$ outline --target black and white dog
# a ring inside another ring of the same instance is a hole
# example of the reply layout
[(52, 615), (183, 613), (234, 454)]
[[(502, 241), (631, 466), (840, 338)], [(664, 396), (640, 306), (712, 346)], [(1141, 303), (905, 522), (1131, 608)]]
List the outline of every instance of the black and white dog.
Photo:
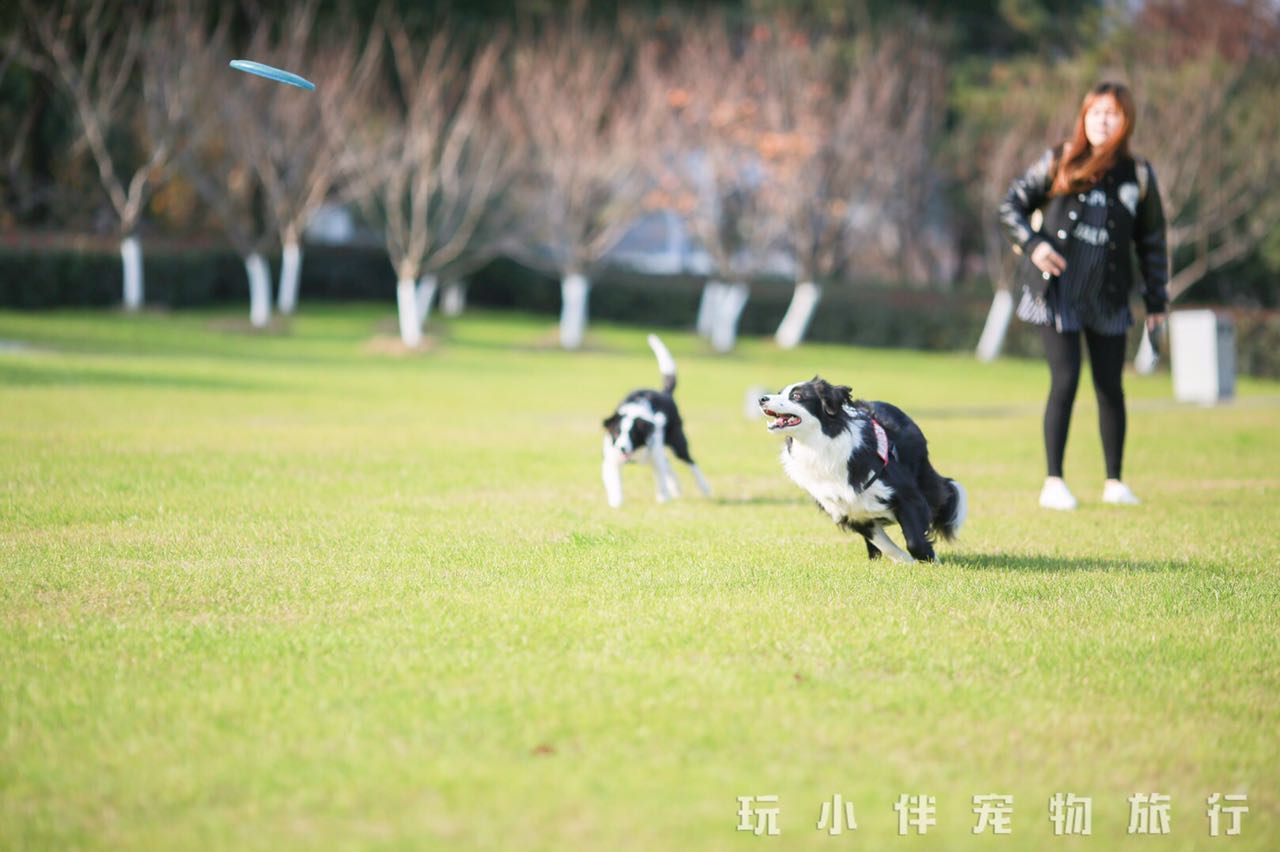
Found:
[(650, 334), (647, 340), (656, 357), (663, 380), (663, 390), (636, 390), (629, 394), (603, 424), (606, 431), (603, 446), (602, 475), (609, 505), (616, 508), (622, 504), (621, 467), (628, 462), (645, 460), (653, 467), (656, 482), (657, 500), (662, 502), (679, 494), (679, 486), (663, 449), (669, 446), (678, 458), (689, 465), (703, 495), (710, 495), (709, 486), (690, 454), (680, 415), (673, 397), (676, 381), (676, 365), (670, 353), (657, 336)]
[[(901, 409), (887, 403), (852, 400), (850, 387), (833, 385), (816, 376), (811, 381), (790, 385), (777, 394), (760, 397), (759, 406), (771, 420), (769, 431), (787, 435), (781, 461), (788, 475), (810, 494), (839, 527), (861, 534), (866, 540), (869, 558), (876, 559), (883, 553), (898, 561), (934, 560), (934, 534), (953, 540), (967, 516), (967, 495), (960, 483), (937, 474), (929, 460), (926, 439), (916, 424)], [(908, 548), (905, 553), (886, 534), (885, 525), (900, 524)]]

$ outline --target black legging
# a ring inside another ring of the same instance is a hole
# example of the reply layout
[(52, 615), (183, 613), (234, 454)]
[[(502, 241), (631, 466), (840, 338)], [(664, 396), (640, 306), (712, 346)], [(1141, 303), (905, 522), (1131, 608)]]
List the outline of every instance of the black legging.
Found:
[[(1098, 404), (1099, 423), (1108, 479), (1120, 479), (1126, 426), (1126, 414), (1121, 380), (1126, 344), (1125, 335), (1103, 335), (1087, 330), (1083, 332), (1088, 344), (1090, 366)], [(1070, 417), (1078, 383), (1081, 365), (1081, 334), (1077, 332), (1060, 333), (1051, 326), (1041, 326), (1042, 337), (1051, 373), (1051, 386), (1044, 417), (1044, 438), (1049, 476), (1061, 477)]]

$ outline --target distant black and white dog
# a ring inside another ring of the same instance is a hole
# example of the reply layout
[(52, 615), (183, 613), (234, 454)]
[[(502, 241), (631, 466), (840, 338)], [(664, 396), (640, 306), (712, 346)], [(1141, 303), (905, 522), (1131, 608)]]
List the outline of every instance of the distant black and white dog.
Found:
[(622, 504), (621, 468), (625, 463), (646, 460), (653, 468), (656, 481), (657, 501), (662, 502), (679, 494), (679, 486), (663, 448), (670, 447), (678, 459), (688, 464), (703, 494), (710, 495), (709, 486), (690, 454), (680, 415), (673, 397), (676, 381), (676, 366), (672, 356), (656, 335), (649, 335), (648, 342), (655, 354), (663, 380), (663, 390), (636, 390), (629, 394), (603, 424), (606, 431), (603, 446), (602, 475), (609, 505), (616, 508)]
[[(771, 420), (768, 430), (787, 436), (781, 460), (788, 475), (814, 498), (822, 509), (842, 528), (861, 534), (866, 540), (869, 558), (876, 559), (883, 553), (898, 561), (934, 560), (934, 535), (950, 540), (957, 534), (967, 515), (967, 495), (960, 483), (937, 474), (929, 460), (926, 439), (916, 424), (904, 412), (889, 403), (852, 400), (850, 387), (833, 385), (816, 376), (811, 381), (790, 385), (777, 394), (761, 397), (758, 405)], [(900, 524), (908, 548), (906, 553), (885, 534), (886, 525)]]

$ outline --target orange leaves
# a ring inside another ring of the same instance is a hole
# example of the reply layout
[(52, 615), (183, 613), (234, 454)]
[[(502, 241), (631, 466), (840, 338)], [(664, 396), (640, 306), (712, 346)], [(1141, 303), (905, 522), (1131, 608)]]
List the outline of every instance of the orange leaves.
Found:
[(766, 160), (774, 163), (792, 159), (804, 159), (813, 155), (817, 148), (817, 140), (806, 134), (798, 132), (764, 132), (759, 135), (755, 150)]

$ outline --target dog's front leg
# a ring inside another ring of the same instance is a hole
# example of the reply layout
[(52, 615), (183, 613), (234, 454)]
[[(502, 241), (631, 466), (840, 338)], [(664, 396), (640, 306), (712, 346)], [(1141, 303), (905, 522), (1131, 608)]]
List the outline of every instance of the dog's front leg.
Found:
[(602, 477), (607, 497), (608, 505), (613, 508), (619, 508), (623, 501), (622, 489), (620, 472), (623, 461), (606, 436), (604, 443), (602, 467)]
[(905, 563), (911, 563), (915, 561), (913, 557), (890, 539), (880, 524), (876, 524), (872, 530), (870, 540), (879, 550), (895, 561)]
[(650, 464), (653, 469), (655, 481), (655, 493), (657, 502), (662, 503), (666, 502), (669, 498), (667, 491), (667, 486), (661, 463), (657, 458), (650, 458)]

